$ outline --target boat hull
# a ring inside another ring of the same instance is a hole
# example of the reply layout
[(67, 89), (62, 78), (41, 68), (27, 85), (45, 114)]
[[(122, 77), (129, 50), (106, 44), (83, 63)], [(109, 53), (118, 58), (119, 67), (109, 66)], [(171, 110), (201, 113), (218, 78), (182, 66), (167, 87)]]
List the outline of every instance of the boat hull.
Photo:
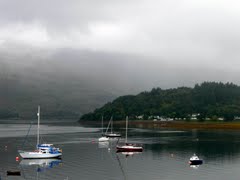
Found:
[(21, 172), (19, 171), (9, 171), (11, 170), (7, 171), (7, 176), (21, 176)]
[(106, 137), (112, 138), (121, 137), (121, 134), (105, 134)]
[(142, 152), (143, 150), (143, 148), (142, 147), (130, 146), (117, 146), (117, 152)]
[(191, 165), (201, 165), (203, 162), (203, 160), (190, 160), (189, 163)]
[(62, 153), (50, 153), (34, 152), (21, 152), (19, 153), (22, 158), (25, 159), (42, 159), (46, 158), (44, 159), (49, 158), (60, 158), (62, 155)]
[(109, 138), (107, 137), (102, 137), (97, 140), (100, 142), (104, 142), (109, 141)]

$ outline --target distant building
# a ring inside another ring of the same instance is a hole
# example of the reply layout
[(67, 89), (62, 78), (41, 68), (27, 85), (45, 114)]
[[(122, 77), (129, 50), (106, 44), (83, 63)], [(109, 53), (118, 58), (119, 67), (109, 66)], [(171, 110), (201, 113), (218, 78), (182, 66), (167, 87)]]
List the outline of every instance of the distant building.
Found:
[(218, 117), (219, 122), (220, 121), (223, 121), (225, 119), (222, 117)]
[(197, 120), (197, 117), (200, 116), (200, 113), (195, 113), (191, 115), (190, 119), (193, 120)]
[(142, 120), (144, 116), (145, 115), (140, 115), (135, 117), (137, 118), (136, 119)]
[(235, 120), (240, 120), (240, 117), (239, 116), (235, 116), (234, 119)]

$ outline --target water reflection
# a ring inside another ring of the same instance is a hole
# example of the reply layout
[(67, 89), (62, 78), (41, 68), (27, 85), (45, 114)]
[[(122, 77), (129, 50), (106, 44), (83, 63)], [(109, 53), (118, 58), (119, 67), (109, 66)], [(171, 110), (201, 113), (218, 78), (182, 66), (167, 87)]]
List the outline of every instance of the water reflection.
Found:
[[(133, 158), (132, 160), (133, 156), (138, 154), (142, 154), (142, 152), (116, 152), (116, 159), (118, 163), (119, 168), (122, 174), (123, 179), (126, 180), (131, 178), (129, 177), (128, 176), (128, 161), (133, 163), (134, 159)], [(132, 158), (130, 158), (131, 156)]]
[(46, 170), (54, 168), (54, 167), (59, 165), (62, 164), (62, 160), (60, 159), (24, 159), (20, 162), (20, 166), (22, 167), (31, 166), (36, 166), (37, 168), (37, 172), (42, 172)]
[(142, 133), (144, 147), (147, 152), (151, 152), (154, 156), (158, 156), (166, 152), (178, 154), (183, 151), (186, 156), (195, 153), (202, 154), (204, 159), (207, 159), (213, 161), (217, 159), (224, 159), (235, 160), (232, 158), (239, 154), (240, 150), (240, 133), (236, 131), (213, 131), (215, 130), (207, 131), (202, 131), (195, 130), (191, 131), (186, 131), (182, 133), (166, 133), (164, 134), (154, 133), (154, 131), (146, 133)]
[(125, 156), (126, 158), (130, 156), (133, 156), (137, 154), (141, 154), (143, 152), (116, 152), (117, 154), (121, 154)]
[(199, 165), (191, 165), (189, 166), (193, 169), (197, 169), (201, 166)]
[(105, 142), (98, 142), (98, 148), (101, 148), (99, 149), (104, 148), (109, 148), (109, 142), (107, 141)]

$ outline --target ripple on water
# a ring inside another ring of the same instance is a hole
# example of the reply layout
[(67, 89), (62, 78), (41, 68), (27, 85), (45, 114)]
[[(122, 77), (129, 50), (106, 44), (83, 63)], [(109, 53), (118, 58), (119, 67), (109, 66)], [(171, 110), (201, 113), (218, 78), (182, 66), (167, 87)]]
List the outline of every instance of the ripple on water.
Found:
[[(57, 134), (76, 133), (92, 133), (97, 132), (100, 130), (97, 128), (88, 128), (77, 126), (58, 126), (44, 125), (40, 125), (40, 133), (43, 134)], [(13, 137), (26, 136), (27, 133), (30, 127), (30, 125), (22, 124), (0, 124), (0, 137)], [(29, 135), (35, 135), (37, 131), (37, 125), (32, 125), (32, 126), (29, 132)]]

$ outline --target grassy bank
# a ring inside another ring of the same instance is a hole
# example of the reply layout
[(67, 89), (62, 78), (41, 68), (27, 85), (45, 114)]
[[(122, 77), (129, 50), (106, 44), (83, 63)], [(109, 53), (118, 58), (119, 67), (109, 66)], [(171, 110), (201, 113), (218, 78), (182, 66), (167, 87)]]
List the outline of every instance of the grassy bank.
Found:
[[(177, 121), (163, 122), (159, 121), (155, 122), (147, 121), (134, 121), (130, 122), (130, 125), (141, 128), (165, 128), (184, 129), (240, 129), (240, 122), (195, 122)], [(119, 122), (119, 124), (125, 123), (123, 122)]]

